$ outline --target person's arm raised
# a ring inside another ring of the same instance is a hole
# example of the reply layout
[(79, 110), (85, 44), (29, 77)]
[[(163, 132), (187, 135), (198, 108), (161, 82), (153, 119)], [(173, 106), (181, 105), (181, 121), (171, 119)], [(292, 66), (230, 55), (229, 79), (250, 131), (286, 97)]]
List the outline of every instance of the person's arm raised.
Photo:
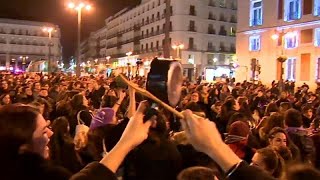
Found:
[(151, 121), (143, 122), (144, 113), (147, 107), (147, 103), (146, 101), (142, 101), (139, 105), (138, 109), (135, 113), (130, 119), (128, 124), (119, 141), (116, 145), (100, 162), (102, 164), (107, 167), (107, 168), (113, 172), (116, 172), (118, 168), (124, 159), (127, 154), (133, 149), (145, 140), (148, 136), (149, 128), (151, 125)]
[(223, 141), (216, 127), (215, 123), (203, 118), (198, 117), (192, 114), (191, 110), (187, 110), (183, 112), (185, 118), (181, 120), (182, 127), (185, 131), (188, 138), (195, 149), (206, 154), (216, 161), (223, 170), (225, 172), (229, 171), (231, 168), (241, 161), (241, 160)]

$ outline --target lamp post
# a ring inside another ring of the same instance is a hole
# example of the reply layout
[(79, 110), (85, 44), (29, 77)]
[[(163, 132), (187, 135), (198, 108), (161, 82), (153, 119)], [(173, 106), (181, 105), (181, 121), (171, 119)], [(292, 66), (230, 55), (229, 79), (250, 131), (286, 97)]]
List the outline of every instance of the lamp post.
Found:
[(176, 50), (177, 52), (177, 57), (176, 55), (177, 59), (181, 59), (180, 50), (182, 50), (184, 48), (184, 44), (174, 44), (173, 46), (172, 44), (172, 49)]
[(91, 9), (91, 5), (83, 2), (80, 1), (82, 0), (80, 0), (75, 3), (76, 2), (71, 2), (68, 4), (68, 8), (76, 10), (78, 15), (78, 24), (77, 41), (77, 52), (76, 69), (76, 76), (79, 77), (81, 73), (80, 66), (81, 62), (80, 57), (81, 52), (80, 51), (81, 32), (81, 24), (82, 18), (81, 20), (82, 14), (82, 10), (84, 9), (88, 11), (92, 10)]
[[(283, 76), (284, 74), (284, 70), (283, 63), (286, 62), (287, 59), (284, 54), (284, 41), (285, 36), (289, 36), (291, 38), (295, 38), (293, 37), (297, 34), (294, 32), (288, 31), (290, 32), (285, 33), (282, 31), (281, 33), (275, 33), (270, 37), (275, 41), (280, 39), (278, 38), (281, 38), (281, 44), (278, 45), (281, 45), (281, 54), (277, 59), (278, 62), (280, 62), (280, 74), (279, 87), (280, 91), (283, 91), (284, 87), (284, 80)], [(278, 35), (280, 34), (280, 36)]]
[(48, 33), (49, 40), (48, 47), (48, 73), (51, 73), (52, 71), (51, 55), (52, 38), (52, 33), (54, 29), (55, 28), (49, 27), (44, 27), (43, 30), (43, 32)]
[[(25, 70), (26, 60), (30, 57), (26, 56), (20, 56), (20, 58), (22, 61), (22, 69)], [(17, 64), (17, 62), (15, 63)], [(17, 65), (16, 66), (17, 69)]]
[(130, 67), (131, 63), (130, 63), (129, 59), (132, 54), (131, 50), (130, 52), (128, 52), (126, 53), (127, 57), (127, 67), (128, 69), (127, 70), (129, 80), (130, 78), (131, 71)]

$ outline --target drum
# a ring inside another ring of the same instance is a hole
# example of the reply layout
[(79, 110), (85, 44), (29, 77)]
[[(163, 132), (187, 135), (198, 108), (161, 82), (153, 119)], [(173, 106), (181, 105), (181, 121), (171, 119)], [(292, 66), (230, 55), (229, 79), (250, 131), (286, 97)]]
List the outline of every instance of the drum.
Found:
[(158, 60), (156, 57), (151, 63), (150, 67), (151, 67), (149, 72), (148, 74), (146, 86), (147, 91), (148, 91), (161, 100), (166, 103), (173, 107), (174, 107), (179, 103), (181, 94), (181, 90), (183, 81), (183, 76), (182, 72), (183, 70), (181, 65), (178, 61), (172, 60)]

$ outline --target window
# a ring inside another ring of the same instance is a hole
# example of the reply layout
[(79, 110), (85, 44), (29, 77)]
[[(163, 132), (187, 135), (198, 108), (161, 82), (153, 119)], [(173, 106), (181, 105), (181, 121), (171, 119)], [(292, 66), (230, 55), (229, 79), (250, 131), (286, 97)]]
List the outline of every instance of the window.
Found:
[(146, 50), (147, 52), (149, 48), (148, 47), (148, 42), (146, 45)]
[(208, 34), (215, 34), (215, 32), (214, 28), (212, 24), (209, 24), (208, 29)]
[(219, 0), (219, 6), (222, 7), (226, 7), (226, 0)]
[(149, 48), (153, 49), (153, 42), (151, 42), (151, 47)]
[(301, 18), (301, 0), (286, 0), (285, 3), (284, 15), (284, 19), (285, 21), (289, 21), (296, 20)]
[(296, 59), (294, 58), (288, 58), (286, 62), (286, 80), (293, 81), (297, 80), (296, 79)]
[(160, 30), (160, 26), (158, 24), (157, 28), (157, 32), (161, 31)]
[(263, 16), (262, 1), (263, 0), (254, 0), (256, 1), (251, 1), (250, 12), (250, 26), (255, 26), (262, 25)]
[(235, 36), (236, 34), (236, 28), (232, 27), (230, 29), (230, 36)]
[(189, 49), (194, 49), (194, 38), (189, 38)]
[(195, 10), (195, 6), (191, 5), (190, 8), (189, 16), (190, 15), (195, 16), (196, 14)]
[(159, 49), (159, 41), (156, 41), (156, 48)]
[(316, 16), (320, 16), (320, 0), (314, 0), (314, 15)]
[(298, 45), (298, 33), (296, 32), (290, 32), (286, 34), (284, 38), (285, 48), (289, 49), (296, 48)]
[(144, 47), (142, 43), (141, 45), (141, 49), (142, 51)]
[(313, 34), (315, 34), (314, 43), (315, 46), (320, 47), (320, 28), (316, 28), (318, 29), (315, 29), (315, 33)]
[(320, 82), (320, 58), (317, 58), (316, 61), (316, 81), (319, 82)]
[(194, 33), (195, 29), (195, 21), (189, 21), (189, 31), (193, 31)]
[(261, 47), (260, 48), (261, 41), (260, 43), (261, 39), (260, 41), (260, 35), (253, 35), (255, 36), (250, 36), (249, 39), (249, 50), (252, 51), (259, 51)]
[(313, 29), (304, 29), (306, 30), (301, 30), (301, 36), (300, 34), (301, 40), (301, 44), (308, 43), (312, 43), (313, 37)]

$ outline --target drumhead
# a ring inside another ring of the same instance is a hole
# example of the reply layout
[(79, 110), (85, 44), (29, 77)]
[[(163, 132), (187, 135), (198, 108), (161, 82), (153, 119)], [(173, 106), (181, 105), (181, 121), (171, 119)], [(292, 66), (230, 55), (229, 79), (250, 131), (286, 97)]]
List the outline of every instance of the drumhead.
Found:
[(183, 82), (183, 71), (182, 67), (180, 63), (176, 61), (173, 61), (170, 65), (170, 67), (168, 71), (167, 91), (167, 92), (169, 103), (171, 106), (175, 106), (179, 103), (180, 99), (182, 86)]

